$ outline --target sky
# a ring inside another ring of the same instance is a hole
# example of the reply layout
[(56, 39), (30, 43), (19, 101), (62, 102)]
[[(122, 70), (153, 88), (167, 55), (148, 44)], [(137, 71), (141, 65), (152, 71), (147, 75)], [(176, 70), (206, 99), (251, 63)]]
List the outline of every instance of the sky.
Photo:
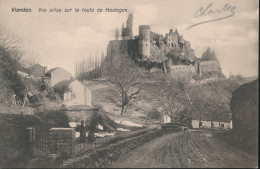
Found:
[[(18, 36), (22, 40), (20, 47), (23, 52), (23, 58), (45, 66), (49, 69), (59, 66), (74, 74), (76, 60), (89, 57), (90, 53), (94, 56), (100, 55), (103, 50), (106, 55), (107, 46), (110, 40), (115, 40), (114, 33), (116, 28), (121, 29), (123, 23), (125, 23), (130, 12), (134, 14), (133, 25), (133, 31), (134, 35), (138, 35), (138, 29), (139, 25), (150, 25), (152, 31), (165, 35), (171, 29), (177, 28), (178, 32), (183, 35), (184, 39), (190, 41), (192, 49), (194, 49), (196, 57), (201, 57), (202, 53), (209, 47), (214, 50), (219, 61), (223, 72), (227, 77), (231, 74), (235, 75), (239, 74), (245, 76), (258, 76), (258, 49), (259, 29), (258, 25), (259, 21), (259, 0), (149, 0), (47, 0), (0, 0), (0, 24), (8, 27), (9, 31)], [(129, 12), (97, 12), (96, 8), (112, 8), (127, 9)], [(12, 8), (30, 8), (33, 12), (12, 12)], [(82, 8), (86, 9), (93, 8), (96, 12), (81, 12)], [(48, 12), (52, 8), (62, 9), (62, 12)], [(189, 29), (186, 29), (193, 25), (205, 21), (212, 21), (200, 24)], [(39, 8), (47, 9), (47, 12), (39, 12)], [(198, 16), (201, 12), (207, 8), (203, 15)], [(71, 12), (64, 12), (64, 9), (71, 9)], [(75, 8), (79, 8), (80, 12), (74, 12)], [(224, 17), (228, 18), (214, 21), (213, 20)], [(220, 12), (211, 12), (225, 8)]]

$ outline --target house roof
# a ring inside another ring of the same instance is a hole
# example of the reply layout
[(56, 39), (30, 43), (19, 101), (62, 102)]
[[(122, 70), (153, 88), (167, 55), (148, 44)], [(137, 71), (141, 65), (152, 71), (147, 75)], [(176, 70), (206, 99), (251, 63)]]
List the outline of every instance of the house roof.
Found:
[(60, 67), (55, 67), (57, 68), (53, 68), (51, 69), (47, 72), (44, 74), (50, 74), (56, 70), (59, 69), (63, 69), (61, 70), (68, 72), (69, 73), (71, 73), (66, 70)]
[[(63, 87), (67, 89), (71, 88), (70, 87), (70, 84), (77, 81), (80, 82), (78, 83), (87, 88), (89, 88), (89, 87), (83, 84), (83, 83), (76, 79), (70, 79), (72, 80), (68, 80), (62, 81), (54, 85), (54, 88), (58, 88), (56, 87), (60, 88)], [(65, 92), (67, 92), (66, 90)]]
[(44, 68), (44, 66), (41, 66), (41, 65), (37, 63), (38, 64), (33, 65), (32, 68), (38, 66)]
[(45, 73), (48, 74), (49, 74), (59, 68), (61, 67), (57, 67), (52, 69), (51, 69), (47, 72)]
[(203, 121), (211, 121), (211, 120), (215, 122), (230, 122), (232, 119), (232, 113), (222, 112), (224, 113), (219, 113), (219, 115), (215, 117), (214, 116), (213, 118), (211, 113), (205, 113), (201, 114), (201, 116), (198, 114), (197, 113), (192, 116), (192, 120), (199, 120), (201, 119)]
[(85, 87), (88, 87), (85, 85), (80, 81), (76, 79), (75, 79), (73, 80), (72, 80), (70, 84), (76, 82), (77, 82), (81, 85)]

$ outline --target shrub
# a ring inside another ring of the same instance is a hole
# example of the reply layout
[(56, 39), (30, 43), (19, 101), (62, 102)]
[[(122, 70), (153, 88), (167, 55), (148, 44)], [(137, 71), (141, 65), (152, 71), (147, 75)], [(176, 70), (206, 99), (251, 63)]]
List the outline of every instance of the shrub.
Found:
[(39, 111), (34, 114), (39, 117), (43, 120), (49, 123), (50, 127), (69, 127), (69, 119), (66, 113), (62, 111), (58, 110), (47, 110), (43, 111)]
[(40, 106), (43, 105), (43, 101), (41, 100), (43, 100), (43, 96), (40, 94), (36, 94), (38, 95), (28, 96), (28, 99), (31, 105), (31, 107), (35, 108)]
[(62, 81), (58, 83), (53, 87), (53, 91), (57, 94), (58, 94), (60, 98), (63, 98), (64, 94), (65, 93), (69, 91), (70, 91), (69, 86), (69, 84), (73, 81), (71, 80), (65, 80), (67, 81)]
[(158, 110), (154, 109), (152, 110), (148, 113), (148, 119), (152, 119), (157, 120), (162, 118), (162, 116), (160, 112)]

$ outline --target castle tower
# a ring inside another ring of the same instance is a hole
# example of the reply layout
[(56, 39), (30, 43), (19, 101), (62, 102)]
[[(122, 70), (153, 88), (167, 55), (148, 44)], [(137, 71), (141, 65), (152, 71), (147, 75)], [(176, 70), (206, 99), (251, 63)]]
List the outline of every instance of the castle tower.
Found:
[(150, 57), (150, 26), (146, 25), (143, 25), (139, 26), (139, 34), (138, 49), (142, 59), (146, 60), (146, 59)]

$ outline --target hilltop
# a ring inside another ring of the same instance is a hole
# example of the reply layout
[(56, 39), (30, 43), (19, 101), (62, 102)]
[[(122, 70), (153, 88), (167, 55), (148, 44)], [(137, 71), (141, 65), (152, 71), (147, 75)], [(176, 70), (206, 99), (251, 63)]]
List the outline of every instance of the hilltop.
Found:
[(133, 37), (132, 24), (133, 26), (133, 15), (130, 13), (126, 23), (126, 27), (123, 26), (121, 32), (122, 40), (111, 40), (107, 47), (107, 61), (112, 63), (116, 60), (121, 57), (126, 57), (131, 58), (139, 65), (146, 68), (147, 70), (152, 71), (155, 69), (159, 69), (166, 74), (169, 74), (173, 76), (176, 74), (190, 77), (199, 76), (201, 80), (214, 77), (221, 78), (225, 78), (220, 67), (220, 63), (215, 55), (214, 51), (209, 48), (204, 52), (201, 58), (196, 57), (194, 51), (191, 47), (191, 43), (185, 39), (178, 31), (176, 27), (175, 32), (172, 28), (164, 36), (153, 31), (149, 25), (139, 25), (139, 35)]

